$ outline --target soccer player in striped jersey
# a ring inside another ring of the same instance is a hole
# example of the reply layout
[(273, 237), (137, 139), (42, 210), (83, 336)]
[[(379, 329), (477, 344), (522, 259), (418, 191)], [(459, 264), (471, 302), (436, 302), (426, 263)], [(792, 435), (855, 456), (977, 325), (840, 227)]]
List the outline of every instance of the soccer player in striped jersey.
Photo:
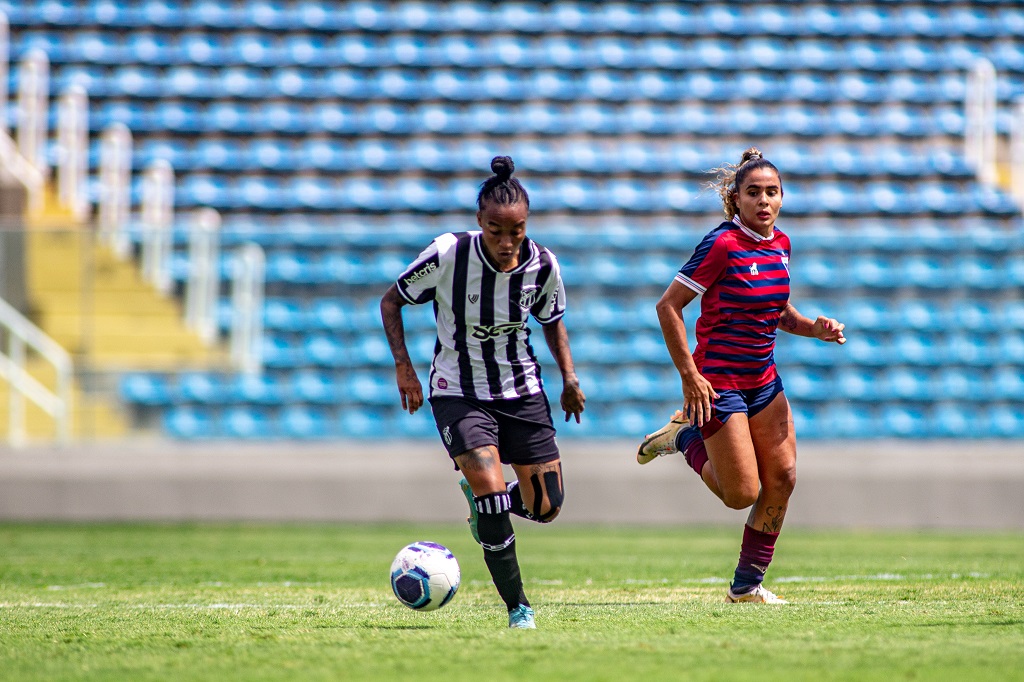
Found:
[[(575, 372), (563, 316), (567, 302), (555, 255), (525, 235), (530, 201), (525, 188), (512, 175), (515, 165), (510, 157), (498, 156), (491, 161), (492, 176), (483, 183), (478, 195), (477, 231), (440, 234), (386, 292), (380, 304), (384, 327), (396, 365), (397, 382), (403, 408), (413, 414), (423, 403), (423, 391), (407, 350), (401, 311), (403, 305), (433, 302), (437, 327), (437, 340), (429, 378), (429, 399), (441, 440), (464, 478), (459, 482), (470, 506), (470, 528), (475, 540), (482, 546), (487, 567), (509, 614), (509, 628), (535, 628), (534, 613), (524, 593), (510, 513), (543, 524), (555, 519), (563, 502), (562, 472), (549, 403), (544, 392), (540, 368), (529, 338), (528, 315), (538, 322), (562, 376), (561, 409), (579, 422), (586, 401)], [(517, 479), (506, 484), (501, 463), (511, 464)]]
[[(792, 415), (773, 357), (777, 329), (827, 342), (844, 343), (844, 324), (822, 315), (813, 320), (799, 313), (790, 301), (790, 240), (775, 224), (784, 198), (779, 170), (754, 147), (745, 151), (739, 164), (720, 167), (714, 187), (720, 192), (727, 220), (707, 234), (656, 305), (666, 344), (682, 381), (683, 409), (675, 413), (668, 424), (646, 438), (638, 449), (637, 462), (645, 464), (660, 456), (682, 451), (687, 463), (730, 509), (751, 508), (744, 530), (739, 561), (726, 598), (730, 602), (786, 603), (762, 586), (795, 484), (796, 446)], [(696, 330), (697, 346), (692, 355), (688, 346), (682, 311), (698, 295), (703, 296)]]

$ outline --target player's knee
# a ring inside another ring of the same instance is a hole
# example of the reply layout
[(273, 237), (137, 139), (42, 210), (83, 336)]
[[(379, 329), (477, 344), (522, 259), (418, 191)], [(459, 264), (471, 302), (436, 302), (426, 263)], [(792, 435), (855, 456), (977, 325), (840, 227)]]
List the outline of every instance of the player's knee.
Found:
[(543, 513), (536, 518), (541, 523), (549, 523), (555, 520), (561, 510), (561, 506), (556, 506), (552, 507), (549, 507), (547, 511), (541, 512)]
[(736, 485), (738, 486), (728, 487), (722, 490), (722, 499), (726, 506), (730, 508), (740, 510), (745, 509), (753, 505), (757, 500), (759, 491), (756, 485)]
[(533, 519), (541, 523), (548, 523), (554, 520), (560, 512), (564, 499), (564, 491), (561, 485), (558, 471), (546, 471), (543, 475), (533, 474), (530, 478), (534, 493), (534, 508), (531, 512)]
[(790, 467), (772, 475), (771, 479), (766, 482), (766, 487), (770, 488), (775, 496), (787, 499), (791, 496), (795, 488), (796, 482), (796, 471), (795, 467)]

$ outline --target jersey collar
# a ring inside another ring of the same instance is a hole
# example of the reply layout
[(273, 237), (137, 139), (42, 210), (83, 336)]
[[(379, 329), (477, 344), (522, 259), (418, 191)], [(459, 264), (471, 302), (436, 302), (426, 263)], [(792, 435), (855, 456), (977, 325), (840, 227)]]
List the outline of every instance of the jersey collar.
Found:
[(766, 237), (747, 227), (741, 222), (738, 215), (733, 217), (732, 222), (741, 228), (741, 230), (755, 241), (771, 241), (774, 237), (774, 228), (770, 235)]
[[(521, 254), (519, 266), (510, 271), (501, 271), (494, 267), (490, 259), (484, 251), (481, 237), (482, 233), (478, 231), (473, 233), (473, 242), (477, 256), (487, 268), (496, 273), (507, 275), (514, 274), (523, 271), (536, 255), (536, 249), (534, 243), (526, 236), (520, 250)], [(524, 252), (526, 253), (526, 258), (521, 257)]]

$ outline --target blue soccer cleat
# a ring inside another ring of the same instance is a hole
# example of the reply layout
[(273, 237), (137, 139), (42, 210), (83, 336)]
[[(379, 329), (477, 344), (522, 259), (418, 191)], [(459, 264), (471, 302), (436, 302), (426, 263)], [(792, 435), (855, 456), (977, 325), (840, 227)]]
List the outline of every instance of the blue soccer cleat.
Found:
[(525, 605), (521, 604), (509, 612), (509, 628), (516, 629), (536, 629), (535, 617), (533, 609)]
[(478, 530), (478, 512), (475, 504), (473, 492), (467, 480), (463, 477), (459, 482), (460, 487), (467, 500), (470, 510), (470, 516), (466, 519), (469, 524), (472, 536), (479, 545), (480, 541)]

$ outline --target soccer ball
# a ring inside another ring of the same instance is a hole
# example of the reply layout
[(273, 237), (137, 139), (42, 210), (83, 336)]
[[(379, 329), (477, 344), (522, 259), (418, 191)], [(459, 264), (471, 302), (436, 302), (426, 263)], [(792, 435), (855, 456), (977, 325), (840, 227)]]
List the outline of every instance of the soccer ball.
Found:
[(404, 547), (396, 556), (391, 567), (391, 586), (399, 601), (412, 609), (420, 611), (429, 611), (437, 609), (448, 603), (455, 594), (460, 584), (461, 574), (458, 563), (451, 551), (438, 543), (419, 541)]

